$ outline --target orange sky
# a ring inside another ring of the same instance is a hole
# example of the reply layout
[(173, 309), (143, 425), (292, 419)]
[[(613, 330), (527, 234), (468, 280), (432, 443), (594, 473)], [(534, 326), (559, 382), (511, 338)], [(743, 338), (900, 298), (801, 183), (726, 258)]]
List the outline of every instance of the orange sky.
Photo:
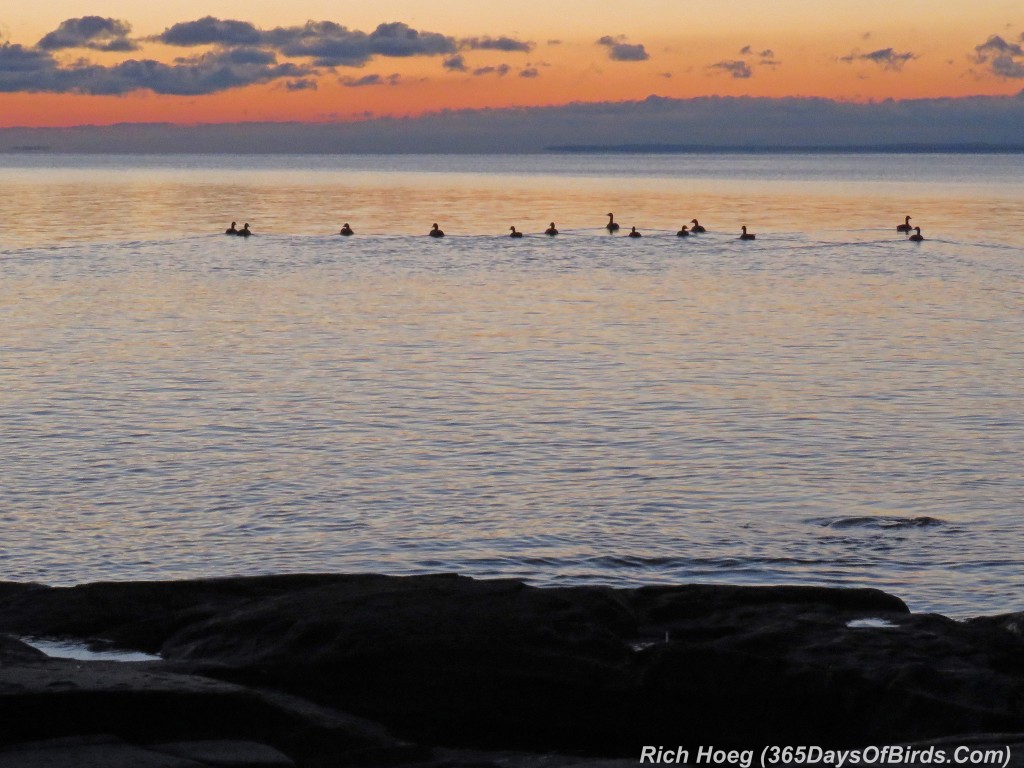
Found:
[[(182, 1), (163, 11), (135, 0), (108, 1), (54, 0), (38, 11), (26, 6), (0, 19), (0, 33), (8, 44), (31, 48), (63, 21), (92, 15), (129, 21), (140, 50), (106, 54), (79, 46), (49, 51), (65, 69), (82, 60), (110, 67), (129, 59), (165, 62), (219, 50), (217, 46), (179, 47), (144, 40), (174, 24), (210, 16), (248, 21), (262, 29), (303, 25), (308, 18), (334, 21), (355, 30), (372, 31), (379, 22), (402, 21), (417, 29), (459, 38), (505, 36), (534, 44), (530, 52), (462, 49), (464, 72), (442, 66), (452, 55), (374, 56), (358, 67), (327, 67), (276, 51), (277, 63), (293, 62), (317, 73), (275, 78), (269, 83), (230, 88), (206, 95), (159, 95), (150, 90), (133, 90), (117, 96), (27, 91), (54, 86), (18, 83), (0, 67), (0, 115), (0, 126), (53, 126), (158, 121), (188, 123), (269, 120), (321, 121), (375, 115), (413, 115), (440, 109), (550, 105), (572, 102), (714, 95), (817, 96), (849, 100), (1014, 94), (1024, 88), (1024, 57), (1009, 49), (1000, 75), (991, 61), (972, 60), (976, 47), (995, 35), (1020, 50), (1024, 17), (1018, 3), (982, 0), (976, 3), (867, 0), (824, 4), (795, 0), (760, 1), (640, 0), (628, 8), (595, 13), (593, 4), (570, 0), (553, 5), (533, 0), (516, 4), (452, 0), (442, 5), (399, 0), (368, 5), (307, 1), (292, 13), (286, 4)], [(643, 47), (644, 60), (612, 60), (613, 43)], [(377, 74), (384, 84), (347, 87), (343, 83)], [(605, 46), (595, 42), (605, 35), (616, 38)]]

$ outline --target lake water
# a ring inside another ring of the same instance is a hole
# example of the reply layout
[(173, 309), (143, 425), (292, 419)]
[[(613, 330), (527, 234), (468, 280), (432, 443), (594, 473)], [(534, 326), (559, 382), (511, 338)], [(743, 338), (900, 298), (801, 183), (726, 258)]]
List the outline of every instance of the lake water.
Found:
[[(0, 156), (0, 579), (51, 583), (309, 571), (437, 572), (524, 578), (535, 584), (703, 582), (877, 586), (902, 596), (913, 609), (964, 616), (1024, 609), (1024, 155), (645, 155), (216, 157)], [(608, 211), (646, 236), (637, 241), (602, 230)], [(907, 214), (927, 240), (914, 244), (894, 231)], [(258, 234), (248, 240), (220, 235), (232, 219)], [(684, 239), (674, 232), (694, 217), (710, 232)], [(424, 236), (434, 221), (449, 234), (441, 241)], [(743, 224), (758, 235), (754, 243), (736, 240)], [(551, 220), (563, 233), (553, 239), (540, 234)], [(358, 236), (336, 235), (346, 221)], [(513, 224), (528, 237), (505, 237)]]

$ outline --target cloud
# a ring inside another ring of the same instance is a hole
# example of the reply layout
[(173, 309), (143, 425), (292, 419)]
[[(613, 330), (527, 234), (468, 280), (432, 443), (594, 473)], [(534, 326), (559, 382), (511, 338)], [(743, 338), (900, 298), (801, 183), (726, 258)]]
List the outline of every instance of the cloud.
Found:
[(877, 50), (864, 54), (855, 51), (848, 55), (840, 58), (839, 62), (850, 63), (857, 61), (865, 61), (874, 63), (889, 71), (901, 71), (905, 63), (919, 58), (917, 54), (910, 52), (898, 53), (892, 47)]
[(261, 48), (251, 47), (241, 47), (222, 50), (199, 57), (180, 57), (174, 60), (178, 64), (190, 64), (208, 60), (217, 64), (238, 65), (272, 65), (276, 63), (276, 55), (272, 52)]
[(1007, 57), (997, 57), (992, 60), (991, 68), (992, 72), (998, 76), (1006, 78), (1024, 78), (1024, 62), (1019, 62)]
[(531, 52), (535, 46), (532, 42), (521, 41), (505, 36), (501, 36), (496, 38), (486, 37), (481, 38), (477, 37), (463, 39), (459, 41), (460, 48), (466, 48), (474, 50), (498, 50), (508, 52)]
[(519, 77), (526, 78), (535, 78), (539, 77), (539, 70), (535, 67), (527, 67), (519, 72)]
[(287, 91), (296, 92), (306, 90), (318, 90), (318, 85), (315, 79), (307, 78), (302, 78), (304, 79), (293, 80), (285, 82), (284, 86)]
[(186, 47), (211, 44), (226, 45), (252, 45), (262, 42), (262, 34), (252, 23), (233, 20), (220, 20), (210, 15), (196, 21), (177, 23), (153, 39), (169, 45)]
[(359, 78), (344, 77), (339, 79), (339, 82), (346, 87), (358, 87), (388, 85), (394, 86), (400, 82), (401, 76), (396, 73), (385, 77), (378, 74), (367, 75)]
[(626, 38), (622, 35), (614, 37), (606, 35), (597, 40), (595, 44), (608, 47), (608, 58), (614, 61), (629, 62), (644, 61), (650, 58), (643, 44), (630, 44), (625, 42)]
[[(210, 47), (205, 53), (180, 57), (169, 63), (148, 59), (130, 59), (106, 66), (83, 59), (70, 63), (57, 60), (54, 52), (77, 48), (105, 51), (129, 51), (138, 49), (128, 22), (95, 15), (65, 20), (33, 46), (0, 42), (0, 92), (39, 92), (117, 95), (144, 89), (160, 94), (199, 95), (281, 80), (278, 86), (291, 91), (315, 89), (322, 68), (359, 67), (378, 57), (443, 56), (445, 69), (466, 72), (470, 70), (459, 49), (528, 52), (536, 45), (509, 36), (458, 38), (434, 32), (417, 30), (402, 22), (383, 23), (370, 32), (353, 30), (331, 21), (309, 21), (302, 25), (262, 29), (247, 21), (209, 16), (168, 26), (162, 33), (145, 40), (179, 48)], [(372, 76), (340, 79), (348, 87), (398, 83), (398, 76)], [(476, 68), (472, 74), (505, 76), (513, 70), (508, 64)], [(536, 70), (528, 63), (520, 74), (525, 77), (536, 77)]]
[[(1020, 44), (1008, 42), (998, 35), (991, 35), (986, 42), (975, 47), (975, 54), (973, 58), (978, 64), (987, 64), (991, 74), (1004, 78), (1024, 78), (1024, 50)], [(1024, 33), (1020, 38), (1024, 43)]]
[(341, 25), (327, 21), (317, 22), (309, 21), (302, 27), (277, 28), (264, 33), (264, 41), (285, 55), (291, 57), (312, 58), (316, 66), (361, 66), (376, 56), (393, 57), (429, 56), (456, 53), (457, 47), (455, 38), (432, 32), (420, 32), (401, 22), (382, 24), (369, 34), (351, 30)]
[(56, 30), (49, 33), (37, 42), (37, 47), (44, 50), (59, 50), (73, 48), (86, 48), (102, 51), (132, 51), (138, 48), (137, 43), (127, 38), (131, 31), (131, 25), (126, 21), (96, 16), (87, 16), (63, 20)]
[(728, 60), (718, 62), (707, 67), (709, 69), (718, 70), (728, 73), (735, 79), (747, 79), (751, 77), (753, 73), (751, 67), (745, 62), (741, 60)]
[(150, 90), (159, 94), (182, 95), (202, 95), (287, 78), (300, 78), (315, 72), (309, 68), (290, 63), (277, 64), (273, 54), (256, 49), (221, 50), (194, 57), (177, 59), (172, 65), (150, 60), (128, 60), (112, 66), (78, 63), (69, 67), (61, 67), (49, 52), (25, 48), (19, 45), (3, 44), (0, 48), (0, 92), (36, 92), (77, 93), (97, 95), (118, 95), (138, 90)]
[(986, 42), (975, 47), (977, 61), (984, 63), (993, 55), (1007, 55), (1015, 57), (1024, 56), (1024, 50), (1018, 43), (1009, 43), (1001, 37), (997, 35), (991, 35)]
[(740, 56), (746, 57), (746, 60), (724, 60), (708, 66), (708, 69), (715, 69), (729, 73), (734, 79), (748, 79), (754, 75), (755, 70), (750, 59), (757, 57), (757, 64), (772, 68), (780, 66), (782, 62), (776, 60), (774, 50), (767, 48), (756, 52), (752, 45), (745, 45), (739, 51)]
[(361, 66), (376, 56), (395, 57), (450, 54), (458, 50), (455, 38), (437, 33), (418, 31), (401, 22), (380, 24), (373, 32), (366, 33), (329, 21), (308, 21), (302, 26), (278, 27), (268, 30), (259, 29), (249, 22), (220, 19), (208, 16), (198, 20), (175, 24), (154, 39), (169, 45), (179, 46), (218, 45), (222, 46), (259, 45), (271, 48), (288, 57), (313, 59), (316, 66)]
[(472, 72), (473, 76), (480, 76), (492, 74), (495, 74), (500, 77), (507, 75), (511, 68), (508, 64), (502, 64), (498, 66), (487, 66), (475, 69)]
[(51, 86), (56, 83), (59, 67), (51, 53), (33, 48), (26, 48), (20, 44), (4, 43), (0, 45), (0, 92), (31, 92), (51, 90)]
[(463, 72), (468, 71), (464, 56), (460, 54), (456, 54), (447, 58), (442, 61), (442, 66), (449, 71), (454, 71)]

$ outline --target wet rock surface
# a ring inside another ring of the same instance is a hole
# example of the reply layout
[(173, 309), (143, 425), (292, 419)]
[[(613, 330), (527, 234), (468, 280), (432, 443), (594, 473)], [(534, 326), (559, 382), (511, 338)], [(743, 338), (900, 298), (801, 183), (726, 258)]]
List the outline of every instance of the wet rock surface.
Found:
[[(42, 765), (59, 750), (80, 750), (82, 761), (141, 748), (152, 765), (360, 765), (565, 765), (621, 758), (635, 763), (644, 744), (757, 748), (772, 743), (845, 747), (1024, 732), (1024, 617), (1019, 613), (958, 623), (937, 615), (911, 614), (899, 599), (875, 590), (780, 587), (683, 586), (618, 589), (599, 587), (534, 588), (512, 580), (483, 581), (454, 576), (299, 575), (170, 582), (93, 584), (64, 588), (0, 583), (0, 740), (0, 767)], [(162, 661), (125, 663), (50, 659), (16, 638), (33, 637), (77, 638), (95, 645), (159, 653)], [(102, 738), (101, 744), (52, 740)]]

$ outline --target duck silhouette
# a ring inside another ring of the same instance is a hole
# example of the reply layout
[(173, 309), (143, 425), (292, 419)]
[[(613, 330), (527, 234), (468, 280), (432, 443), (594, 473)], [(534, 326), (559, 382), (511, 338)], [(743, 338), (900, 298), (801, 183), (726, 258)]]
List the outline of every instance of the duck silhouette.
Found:
[(607, 230), (612, 233), (616, 232), (620, 229), (620, 225), (614, 221), (614, 217), (613, 213), (608, 213), (609, 221), (606, 226)]
[(743, 240), (752, 240), (756, 239), (756, 235), (751, 233), (747, 233), (747, 228), (745, 225), (741, 227), (742, 232), (738, 239)]
[(226, 235), (238, 235), (239, 233), (236, 227), (236, 222), (232, 221), (230, 227), (224, 231)]
[(514, 238), (523, 238), (523, 233), (516, 230), (517, 229), (513, 226), (509, 228), (511, 231), (509, 237)]
[(921, 234), (921, 229), (918, 225), (918, 227), (914, 227), (915, 234), (909, 236), (908, 240), (918, 242), (925, 240)]
[(913, 229), (910, 224), (911, 217), (907, 215), (904, 223), (897, 226), (896, 229), (897, 232), (908, 233), (912, 231)]
[(628, 236), (632, 238), (639, 238), (643, 235), (637, 231), (635, 226), (633, 226)]
[(242, 229), (238, 231), (237, 235), (244, 237), (249, 237), (252, 233), (249, 228), (249, 224), (245, 223)]
[(345, 223), (340, 230), (339, 234), (343, 236), (349, 236), (354, 235), (354, 231), (353, 231), (348, 223)]
[(439, 228), (437, 223), (433, 223), (432, 228), (429, 233), (429, 236), (437, 238), (444, 237), (445, 233), (441, 230)]
[(559, 233), (556, 227), (554, 222), (551, 222), (548, 229), (545, 230), (545, 234), (551, 236), (558, 235)]
[(694, 233), (702, 233), (706, 232), (706, 228), (699, 224), (698, 220), (694, 219), (690, 222), (694, 225), (690, 230)]
[(686, 225), (684, 224), (681, 229), (677, 233), (677, 237), (685, 237), (690, 235)]

